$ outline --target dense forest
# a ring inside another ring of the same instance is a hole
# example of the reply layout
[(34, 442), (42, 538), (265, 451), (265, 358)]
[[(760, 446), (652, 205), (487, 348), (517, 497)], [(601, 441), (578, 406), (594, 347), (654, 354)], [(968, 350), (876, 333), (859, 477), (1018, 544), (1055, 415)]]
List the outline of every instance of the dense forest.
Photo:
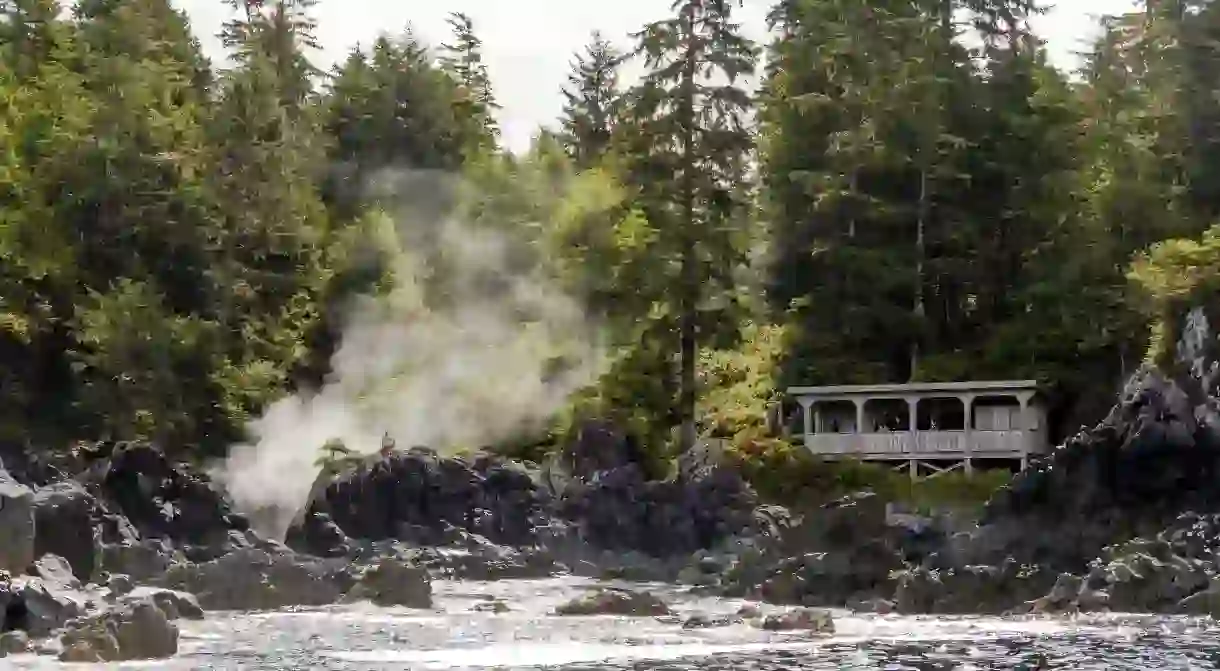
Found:
[[(1079, 73), (1057, 71), (1028, 27), (1034, 0), (779, 0), (770, 13), (771, 42), (757, 46), (742, 36), (729, 0), (675, 0), (670, 14), (617, 41), (597, 34), (574, 59), (561, 116), (528, 152), (509, 153), (500, 144), (495, 96), (472, 19), (454, 13), (447, 43), (426, 45), (409, 32), (376, 37), (327, 73), (312, 65), (314, 0), (235, 0), (222, 36), (232, 58), (221, 67), (206, 60), (184, 14), (164, 0), (81, 0), (69, 9), (52, 0), (4, 0), (0, 10), (0, 439), (51, 450), (98, 438), (150, 440), (182, 453), (219, 455), (273, 399), (323, 384), (342, 336), (345, 307), (355, 295), (380, 295), (394, 286), (394, 255), (413, 251), (384, 233), (393, 208), (367, 186), (388, 170), (452, 174), (463, 188), (450, 202), (428, 206), (523, 241), (530, 253), (519, 259), (578, 297), (608, 347), (607, 365), (553, 417), (552, 436), (582, 417), (608, 418), (660, 452), (710, 434), (747, 443), (764, 438), (764, 409), (786, 385), (952, 379), (1038, 378), (1053, 392), (1062, 432), (1099, 418), (1125, 376), (1141, 364), (1182, 305), (1220, 276), (1220, 233), (1209, 230), (1220, 212), (1220, 4), (1201, 0), (1148, 0), (1138, 13), (1107, 18)], [(436, 255), (425, 309), (444, 309), (446, 258)], [(644, 75), (631, 81), (619, 73), (630, 60)]]

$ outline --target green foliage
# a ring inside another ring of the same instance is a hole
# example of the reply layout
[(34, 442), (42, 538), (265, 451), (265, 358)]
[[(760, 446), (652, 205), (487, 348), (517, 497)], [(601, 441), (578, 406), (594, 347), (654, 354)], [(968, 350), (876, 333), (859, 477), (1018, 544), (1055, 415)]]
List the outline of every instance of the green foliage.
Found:
[(736, 439), (740, 436), (763, 433), (767, 430), (765, 414), (770, 405), (781, 400), (784, 391), (777, 386), (781, 378), (780, 363), (789, 346), (783, 327), (749, 324), (743, 330), (740, 347), (732, 350), (717, 350), (705, 353), (701, 360), (700, 381), (702, 388), (699, 410), (702, 436), (714, 438)]
[[(759, 56), (736, 22), (738, 2), (676, 0), (666, 16), (641, 28), (626, 55), (599, 33), (574, 60), (557, 129), (517, 156), (499, 148), (498, 104), (472, 19), (452, 14), (452, 39), (434, 50), (409, 33), (376, 38), (341, 61), (322, 90), (310, 56), (319, 32), (308, 0), (234, 1), (222, 35), (234, 67), (214, 73), (183, 13), (166, 0), (80, 0), (66, 14), (54, 0), (11, 0), (0, 7), (0, 385), (0, 437), (54, 445), (97, 437), (149, 439), (205, 455), (223, 450), (266, 405), (297, 388), (321, 385), (341, 336), (342, 315), (354, 295), (371, 294), (409, 320), (445, 301), (452, 263), (424, 234), (404, 248), (378, 186), (406, 176), (421, 191), (391, 189), (423, 221), (449, 216), (514, 239), (512, 270), (539, 274), (579, 299), (596, 333), (571, 334), (605, 350), (604, 370), (541, 434), (513, 436), (504, 447), (529, 456), (554, 448), (581, 418), (607, 418), (631, 433), (659, 466), (698, 435), (732, 441), (761, 490), (793, 502), (867, 486), (899, 501), (979, 499), (993, 476), (960, 483), (953, 474), (914, 486), (865, 466), (818, 464), (768, 435), (766, 412), (789, 384), (1037, 377), (1056, 391), (1065, 430), (1095, 417), (1148, 348), (1163, 363), (1185, 309), (1214, 295), (1220, 275), (1220, 173), (1217, 39), (1220, 5), (1199, 0), (1147, 3), (1146, 11), (1108, 18), (1075, 83), (1051, 66), (1025, 20), (1038, 9), (1028, 0), (777, 0), (764, 87), (756, 100), (741, 84)], [(425, 268), (428, 286), (403, 286), (394, 269), (408, 255)], [(631, 58), (642, 77), (621, 87), (618, 71)], [(559, 370), (571, 356), (567, 343), (546, 354)]]
[(922, 513), (951, 510), (977, 513), (993, 494), (1010, 481), (1012, 474), (1005, 470), (983, 470), (968, 474), (958, 471), (913, 481), (907, 473), (896, 471), (886, 465), (853, 461), (826, 461), (815, 457), (805, 449), (785, 441), (773, 439), (748, 439), (743, 436), (735, 446), (734, 455), (738, 466), (763, 499), (798, 509), (814, 508), (847, 495), (867, 490), (873, 492), (886, 501), (894, 502), (911, 511)]
[(359, 465), (367, 458), (355, 453), (338, 439), (330, 439), (319, 448), (319, 455), (314, 464), (320, 468), (320, 479), (328, 474), (334, 474)]
[(1220, 225), (1207, 230), (1199, 240), (1175, 239), (1156, 244), (1148, 252), (1137, 257), (1128, 275), (1140, 291), (1142, 306), (1153, 321), (1154, 335), (1149, 352), (1149, 359), (1168, 371), (1173, 366), (1176, 342), (1171, 337), (1178, 329), (1187, 310), (1195, 306), (1216, 308), (1216, 294), (1220, 289)]
[(565, 103), (560, 122), (562, 130), (560, 137), (569, 155), (580, 167), (589, 167), (600, 161), (609, 149), (615, 130), (622, 101), (618, 78), (618, 71), (623, 57), (602, 34), (595, 31), (583, 53), (576, 54), (564, 93)]

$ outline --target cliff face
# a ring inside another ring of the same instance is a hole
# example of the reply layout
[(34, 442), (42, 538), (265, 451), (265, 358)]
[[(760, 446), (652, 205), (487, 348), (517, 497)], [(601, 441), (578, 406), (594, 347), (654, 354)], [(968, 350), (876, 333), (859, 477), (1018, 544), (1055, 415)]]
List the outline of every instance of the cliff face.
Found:
[(1205, 308), (1195, 308), (1185, 315), (1176, 339), (1175, 357), (1170, 366), (1147, 366), (1129, 380), (1117, 404), (1101, 423), (1070, 438), (1046, 459), (1017, 477), (989, 503), (978, 533), (959, 549), (961, 556), (952, 558), (953, 562), (995, 563), (1009, 557), (1023, 563), (1035, 563), (1055, 571), (1079, 572), (1108, 545), (1137, 536), (1159, 533), (1184, 512), (1220, 512), (1220, 364), (1217, 334)]

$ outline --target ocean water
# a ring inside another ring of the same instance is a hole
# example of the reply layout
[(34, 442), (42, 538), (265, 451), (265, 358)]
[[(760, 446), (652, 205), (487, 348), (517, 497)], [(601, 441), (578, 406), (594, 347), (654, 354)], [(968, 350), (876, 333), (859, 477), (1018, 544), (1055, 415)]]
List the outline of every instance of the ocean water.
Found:
[[(203, 622), (183, 622), (179, 656), (173, 659), (105, 666), (65, 665), (48, 658), (21, 656), (0, 660), (2, 669), (89, 669), (380, 670), (401, 669), (439, 670), (556, 669), (722, 670), (867, 669), (935, 671), (1069, 669), (1089, 670), (1220, 669), (1220, 629), (1207, 619), (1121, 615), (1092, 616), (1073, 618), (1019, 618), (864, 616), (836, 612), (836, 634), (817, 637), (804, 632), (767, 632), (745, 625), (685, 630), (680, 623), (688, 613), (732, 614), (745, 602), (694, 597), (664, 585), (646, 586), (672, 604), (678, 619), (551, 616), (555, 606), (602, 582), (563, 578), (550, 580), (434, 583), (435, 608), (428, 611), (376, 608), (366, 604), (286, 612), (251, 614), (213, 614)], [(476, 604), (500, 598), (512, 610), (498, 614), (474, 611)]]

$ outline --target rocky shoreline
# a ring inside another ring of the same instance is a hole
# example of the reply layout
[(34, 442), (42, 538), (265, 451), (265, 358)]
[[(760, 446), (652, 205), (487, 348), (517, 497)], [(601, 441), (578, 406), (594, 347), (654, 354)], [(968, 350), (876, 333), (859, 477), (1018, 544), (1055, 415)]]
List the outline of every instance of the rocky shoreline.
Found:
[[(626, 443), (605, 426), (591, 425), (563, 456), (544, 468), (487, 455), (459, 459), (416, 448), (365, 460), (324, 477), (282, 543), (261, 537), (204, 474), (169, 460), (149, 445), (92, 445), (52, 465), (18, 449), (0, 452), (0, 655), (37, 650), (74, 662), (169, 657), (176, 649), (176, 619), (201, 617), (205, 610), (267, 610), (359, 600), (417, 608), (430, 606), (432, 579), (496, 580), (565, 574), (686, 584), (701, 593), (800, 607), (770, 625), (825, 630), (833, 628), (818, 606), (882, 613), (985, 614), (1111, 611), (1220, 615), (1220, 391), (1211, 335), (1182, 338), (1177, 372), (1145, 371), (1133, 378), (1105, 422), (1074, 437), (995, 496), (977, 527), (965, 532), (891, 525), (883, 500), (865, 491), (801, 515), (761, 503), (737, 471), (703, 448), (681, 456), (675, 478), (650, 481)], [(601, 595), (573, 610), (656, 616), (665, 609), (645, 596)]]

